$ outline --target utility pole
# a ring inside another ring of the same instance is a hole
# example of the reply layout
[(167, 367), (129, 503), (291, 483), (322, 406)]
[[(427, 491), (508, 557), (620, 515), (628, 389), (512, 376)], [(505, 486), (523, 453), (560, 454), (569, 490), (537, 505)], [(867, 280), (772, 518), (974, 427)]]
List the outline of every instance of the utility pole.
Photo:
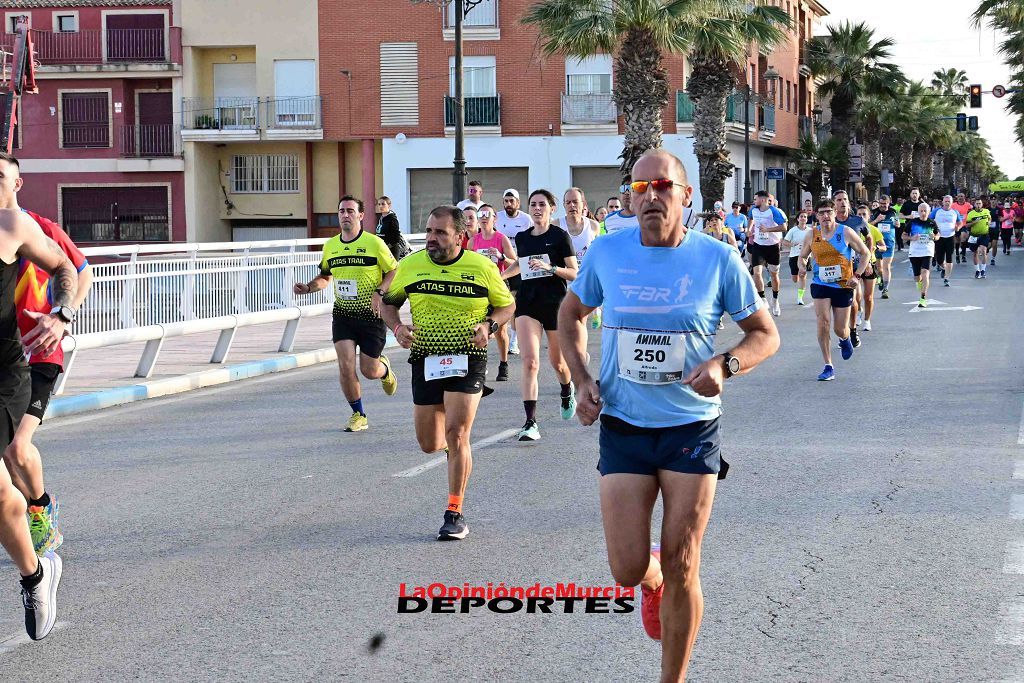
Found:
[[(744, 203), (749, 207), (752, 202), (751, 176), (750, 165), (750, 112), (751, 88), (748, 75), (748, 79), (744, 91)], [(749, 71), (749, 64), (746, 69)]]
[(465, 11), (465, 0), (454, 0), (455, 12), (454, 40), (455, 44), (454, 102), (455, 118), (455, 155), (453, 163), (453, 180), (452, 203), (456, 204), (465, 198), (467, 183), (467, 175), (465, 153), (464, 126), (463, 65), (463, 23)]

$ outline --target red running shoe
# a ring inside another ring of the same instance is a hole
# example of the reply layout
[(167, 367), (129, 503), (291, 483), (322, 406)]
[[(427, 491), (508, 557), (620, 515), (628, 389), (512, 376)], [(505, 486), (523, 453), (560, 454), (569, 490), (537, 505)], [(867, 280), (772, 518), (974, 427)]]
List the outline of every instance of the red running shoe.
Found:
[[(648, 636), (657, 641), (661, 640), (660, 606), (664, 588), (664, 582), (656, 589), (652, 590), (641, 585), (641, 615), (644, 628)], [(651, 554), (660, 561), (660, 545), (656, 544), (652, 546)]]

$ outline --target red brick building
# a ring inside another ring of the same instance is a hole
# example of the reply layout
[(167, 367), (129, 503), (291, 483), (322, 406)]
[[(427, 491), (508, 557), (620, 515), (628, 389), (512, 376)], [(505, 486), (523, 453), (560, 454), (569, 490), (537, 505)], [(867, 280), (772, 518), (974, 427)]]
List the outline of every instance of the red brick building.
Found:
[(4, 4), (0, 48), (12, 52), (14, 23), (20, 14), (28, 17), (37, 60), (38, 95), (23, 95), (13, 150), (21, 162), (25, 185), (19, 196), (21, 205), (56, 219), (79, 244), (154, 241), (180, 241), (185, 239), (184, 170), (173, 96), (181, 77), (181, 34), (174, 24), (171, 0), (15, 0)]
[[(388, 193), (403, 225), (421, 231), (426, 211), (450, 198), (454, 113), (448, 99), (452, 92), (454, 46), (449, 11), (401, 0), (380, 0), (368, 5), (339, 0), (319, 0), (320, 90), (333, 106), (324, 110), (324, 139), (362, 142), (361, 170), (363, 197)], [(557, 193), (574, 184), (584, 188), (593, 205), (615, 192), (618, 184), (617, 157), (622, 147), (622, 123), (611, 101), (614, 84), (611, 56), (597, 55), (587, 59), (540, 58), (536, 29), (520, 24), (520, 18), (535, 0), (485, 0), (467, 14), (464, 33), (467, 157), (471, 178), (483, 180), (486, 200), (498, 201), (502, 189), (547, 187)], [(786, 153), (798, 144), (798, 132), (809, 130), (814, 86), (801, 62), (802, 48), (827, 10), (815, 0), (771, 0), (789, 13), (795, 26), (788, 41), (766, 57), (753, 54), (749, 66), (756, 100), (750, 110), (752, 187), (774, 190), (787, 206), (797, 203), (795, 182), (766, 180), (766, 167), (788, 167)], [(693, 182), (698, 176), (692, 146), (692, 105), (684, 91), (688, 68), (683, 56), (668, 56), (666, 62), (673, 96), (663, 115), (665, 147), (682, 158)], [(732, 100), (727, 125), (731, 159), (738, 168), (727, 194), (742, 198), (744, 116), (742, 96)], [(771, 65), (781, 78), (771, 85), (763, 77)], [(381, 179), (371, 193), (366, 180)]]

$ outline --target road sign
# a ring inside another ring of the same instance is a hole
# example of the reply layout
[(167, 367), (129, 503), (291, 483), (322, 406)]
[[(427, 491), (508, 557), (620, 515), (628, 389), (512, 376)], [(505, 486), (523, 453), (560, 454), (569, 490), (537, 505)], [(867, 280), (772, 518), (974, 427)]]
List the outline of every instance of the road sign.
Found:
[(850, 170), (863, 170), (863, 161), (862, 157), (851, 157), (850, 162)]
[(992, 93), (994, 97), (1001, 98), (1006, 94), (1006, 88), (1002, 85), (995, 85), (992, 89)]
[(855, 170), (851, 169), (850, 173), (849, 182), (852, 183), (858, 183), (863, 181), (863, 174), (861, 169)]
[(768, 167), (765, 169), (766, 173), (766, 180), (785, 180), (786, 173), (784, 168), (780, 167)]
[(862, 156), (862, 145), (854, 143), (848, 144), (848, 153), (851, 158), (860, 157)]

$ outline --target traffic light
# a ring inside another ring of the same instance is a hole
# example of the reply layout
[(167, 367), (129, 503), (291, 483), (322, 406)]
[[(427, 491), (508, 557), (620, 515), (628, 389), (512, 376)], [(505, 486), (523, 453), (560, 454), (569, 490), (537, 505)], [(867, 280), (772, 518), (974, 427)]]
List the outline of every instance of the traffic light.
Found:
[(981, 102), (982, 96), (982, 86), (979, 84), (972, 84), (969, 89), (970, 108), (981, 108), (982, 104)]
[(967, 115), (963, 113), (958, 113), (956, 116), (956, 130), (959, 132), (965, 132), (967, 129)]
[(968, 119), (968, 131), (978, 131), (978, 116), (969, 116)]

